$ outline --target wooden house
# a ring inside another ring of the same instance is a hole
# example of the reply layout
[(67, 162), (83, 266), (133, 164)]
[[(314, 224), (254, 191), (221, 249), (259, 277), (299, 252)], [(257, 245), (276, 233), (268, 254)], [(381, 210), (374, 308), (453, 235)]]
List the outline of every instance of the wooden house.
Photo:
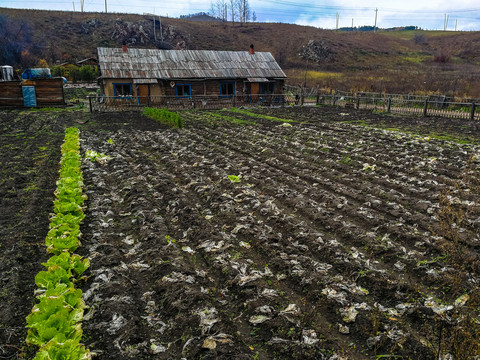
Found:
[(246, 95), (255, 99), (264, 94), (282, 94), (286, 76), (270, 52), (255, 52), (252, 45), (250, 51), (173, 50), (145, 49), (128, 49), (124, 45), (123, 48), (98, 48), (98, 55), (99, 67), (101, 75), (100, 80), (103, 92), (106, 96), (119, 98), (136, 98), (139, 103), (147, 101), (152, 96), (168, 96), (181, 99), (190, 98), (198, 96), (216, 96), (223, 98)]

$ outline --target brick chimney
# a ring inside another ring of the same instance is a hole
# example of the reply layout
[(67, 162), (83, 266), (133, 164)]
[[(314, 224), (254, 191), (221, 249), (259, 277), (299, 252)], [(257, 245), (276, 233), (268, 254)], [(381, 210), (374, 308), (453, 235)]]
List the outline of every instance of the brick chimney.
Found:
[(253, 43), (252, 45), (251, 43), (249, 51), (251, 55), (255, 54), (254, 47)]
[(127, 46), (125, 40), (122, 45), (122, 49), (123, 53), (126, 53), (127, 51)]

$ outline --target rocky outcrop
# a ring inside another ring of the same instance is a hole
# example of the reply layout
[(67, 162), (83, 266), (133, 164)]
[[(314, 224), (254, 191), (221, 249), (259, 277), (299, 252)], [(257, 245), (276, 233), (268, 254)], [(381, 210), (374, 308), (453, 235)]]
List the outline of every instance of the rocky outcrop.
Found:
[(314, 40), (310, 40), (307, 45), (303, 46), (303, 47), (299, 55), (302, 59), (317, 62), (324, 62), (333, 61), (335, 53), (322, 41), (318, 42)]

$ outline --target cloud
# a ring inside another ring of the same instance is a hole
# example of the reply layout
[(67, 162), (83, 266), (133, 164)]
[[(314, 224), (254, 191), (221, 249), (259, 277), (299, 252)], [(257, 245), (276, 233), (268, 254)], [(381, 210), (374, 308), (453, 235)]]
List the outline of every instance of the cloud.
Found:
[[(255, 13), (259, 22), (281, 22), (312, 26), (328, 29), (335, 29), (337, 12), (339, 17), (339, 27), (350, 27), (353, 21), (355, 27), (364, 26), (374, 26), (376, 13), (377, 17), (377, 26), (383, 28), (402, 26), (415, 26), (431, 30), (443, 30), (446, 13), (449, 19), (448, 30), (454, 30), (457, 22), (457, 30), (480, 30), (480, 5), (477, 0), (435, 0), (431, 1), (407, 0), (395, 2), (388, 2), (377, 0), (334, 0), (327, 3), (316, 0), (311, 0), (307, 3), (302, 0), (249, 0), (250, 6)], [(164, 16), (175, 17), (200, 12), (209, 12), (213, 0), (192, 0), (163, 2), (159, 3), (154, 0), (108, 0), (108, 12), (135, 13), (154, 13)], [(55, 0), (21, 0), (2, 0), (2, 6), (58, 10), (72, 10), (72, 2)], [(104, 0), (85, 0), (85, 11), (104, 11)], [(77, 12), (80, 8), (80, 0), (74, 0)]]
[[(385, 4), (385, 2), (376, 0), (363, 0), (359, 6), (358, 0), (335, 0), (324, 7), (323, 12), (320, 6), (314, 6), (306, 9), (300, 14), (295, 22), (306, 25), (335, 28), (337, 12), (339, 17), (339, 27), (350, 27), (353, 19), (354, 26), (360, 26), (367, 25), (372, 27), (375, 23), (375, 16), (377, 16), (377, 26), (383, 28), (412, 25), (427, 29), (438, 29), (443, 30), (446, 13), (448, 17), (448, 29), (453, 30), (458, 19), (457, 30), (479, 30), (480, 6), (477, 1), (463, 0), (453, 2), (445, 0), (427, 2), (411, 0)], [(322, 21), (321, 17), (330, 19)], [(318, 13), (316, 17), (311, 15)]]

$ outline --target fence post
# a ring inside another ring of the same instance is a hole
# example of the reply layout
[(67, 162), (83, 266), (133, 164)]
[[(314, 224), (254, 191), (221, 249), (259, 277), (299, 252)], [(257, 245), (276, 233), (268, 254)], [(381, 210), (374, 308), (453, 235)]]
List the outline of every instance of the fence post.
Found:
[(236, 94), (234, 94), (233, 97), (233, 107), (236, 107)]
[(318, 107), (319, 103), (319, 98), (320, 96), (317, 92), (316, 100), (316, 104)]
[(428, 99), (429, 98), (425, 99), (424, 109), (423, 112), (423, 116), (426, 117), (427, 117), (428, 103)]
[(391, 109), (391, 99), (389, 96), (387, 99), (387, 113), (390, 113)]
[(470, 119), (473, 120), (475, 119), (475, 112), (476, 106), (475, 102), (472, 102), (471, 106), (471, 110)]
[(334, 92), (333, 97), (333, 105), (336, 105), (336, 95)]
[(357, 92), (356, 97), (356, 108), (357, 110), (360, 109), (360, 98)]
[(91, 113), (93, 112), (92, 109), (92, 97), (90, 96), (88, 96), (89, 102), (89, 108)]

